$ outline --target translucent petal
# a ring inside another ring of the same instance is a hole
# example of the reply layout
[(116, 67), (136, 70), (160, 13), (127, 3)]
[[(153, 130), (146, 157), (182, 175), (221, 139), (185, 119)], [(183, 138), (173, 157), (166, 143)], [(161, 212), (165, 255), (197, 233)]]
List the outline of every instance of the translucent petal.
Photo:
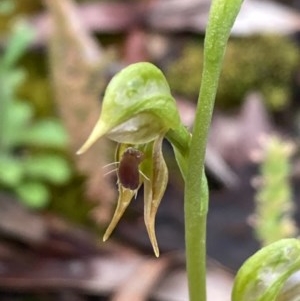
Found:
[(162, 151), (162, 147), (163, 135), (161, 135), (155, 141), (153, 145), (152, 160), (152, 173), (150, 181), (145, 181), (144, 188), (144, 217), (145, 223), (147, 230), (154, 252), (157, 257), (159, 256), (159, 250), (156, 237), (155, 230), (155, 219), (157, 211), (163, 196), (165, 192), (168, 180), (168, 172), (166, 164), (163, 157)]

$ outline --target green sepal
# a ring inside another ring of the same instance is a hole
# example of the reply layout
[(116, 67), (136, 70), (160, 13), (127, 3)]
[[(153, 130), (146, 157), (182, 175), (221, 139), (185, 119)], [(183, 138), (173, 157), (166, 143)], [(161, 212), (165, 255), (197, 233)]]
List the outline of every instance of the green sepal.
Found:
[(169, 86), (163, 74), (157, 67), (150, 63), (144, 62), (134, 64), (130, 65), (114, 76), (108, 85), (103, 100), (101, 114), (99, 119), (87, 141), (78, 152), (78, 155), (86, 151), (96, 140), (105, 135), (116, 142), (130, 144), (142, 144), (150, 142), (156, 139), (161, 133), (171, 129), (177, 128), (180, 124), (180, 119), (175, 100), (171, 95)]

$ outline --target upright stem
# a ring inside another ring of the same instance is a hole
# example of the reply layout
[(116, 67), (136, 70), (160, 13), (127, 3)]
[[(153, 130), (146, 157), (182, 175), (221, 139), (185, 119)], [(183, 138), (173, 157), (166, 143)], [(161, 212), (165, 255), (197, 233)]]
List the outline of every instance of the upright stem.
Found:
[(210, 12), (209, 22), (207, 28), (204, 46), (204, 61), (201, 86), (195, 120), (188, 160), (185, 187), (185, 228), (187, 271), (188, 275), (189, 287), (190, 301), (206, 301), (206, 221), (208, 206), (208, 191), (204, 173), (204, 166), (206, 143), (213, 110), (218, 83), (222, 64), (227, 42), (231, 29), (241, 6), (243, 0), (213, 0)]

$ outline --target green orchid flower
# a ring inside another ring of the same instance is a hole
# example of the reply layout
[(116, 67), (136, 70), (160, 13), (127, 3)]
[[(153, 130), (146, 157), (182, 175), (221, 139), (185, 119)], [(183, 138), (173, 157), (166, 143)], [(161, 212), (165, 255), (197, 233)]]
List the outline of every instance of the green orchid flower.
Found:
[(119, 196), (114, 216), (103, 237), (104, 241), (108, 239), (121, 217), (140, 187), (144, 184), (144, 219), (147, 230), (155, 255), (159, 257), (159, 250), (155, 233), (155, 217), (166, 188), (168, 180), (168, 170), (162, 154), (162, 144), (165, 134), (170, 130), (178, 128), (181, 124), (175, 101), (171, 94), (167, 81), (161, 71), (150, 63), (143, 62), (131, 65), (115, 75), (107, 87), (103, 100), (101, 115), (90, 136), (77, 153), (82, 154), (100, 138), (104, 136), (119, 143), (116, 154)]

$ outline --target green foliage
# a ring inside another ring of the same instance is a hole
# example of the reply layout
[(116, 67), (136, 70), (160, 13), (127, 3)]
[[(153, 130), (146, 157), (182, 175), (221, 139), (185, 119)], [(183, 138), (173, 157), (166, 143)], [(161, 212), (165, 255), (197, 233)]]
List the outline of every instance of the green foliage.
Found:
[(293, 148), (292, 144), (281, 140), (277, 137), (273, 136), (265, 139), (263, 143), (263, 149), (260, 155), (262, 162), (260, 168), (260, 176), (258, 180), (259, 187), (255, 197), (256, 207), (254, 222), (256, 235), (262, 244), (264, 246), (283, 238), (295, 237), (297, 233), (297, 229), (292, 216), (294, 207), (292, 200), (292, 194), (289, 179), (291, 171), (290, 164), (290, 158)]
[(0, 58), (0, 189), (7, 190), (17, 195), (22, 202), (31, 207), (38, 208), (45, 206), (50, 199), (49, 184), (55, 185), (64, 183), (70, 178), (70, 168), (63, 156), (59, 155), (57, 150), (63, 150), (66, 146), (67, 140), (67, 136), (62, 126), (55, 119), (43, 119), (34, 121), (33, 117), (34, 113), (32, 107), (29, 103), (19, 100), (16, 95), (17, 87), (24, 81), (26, 73), (15, 65), (24, 53), (28, 44), (32, 39), (34, 34), (28, 26), (20, 21), (14, 25), (12, 33), (3, 54)]
[[(230, 40), (228, 44), (224, 64), (217, 96), (217, 105), (223, 108), (227, 108), (238, 105), (243, 99), (246, 93), (251, 90), (260, 90), (265, 97), (268, 107), (274, 110), (279, 110), (288, 103), (290, 94), (290, 85), (292, 74), (298, 62), (299, 58), (298, 50), (295, 44), (288, 38), (277, 36), (255, 36), (250, 38)], [(198, 94), (203, 64), (203, 46), (195, 43), (191, 43), (184, 48), (181, 58), (172, 64), (167, 72), (167, 76), (171, 87), (176, 92), (195, 99)]]

